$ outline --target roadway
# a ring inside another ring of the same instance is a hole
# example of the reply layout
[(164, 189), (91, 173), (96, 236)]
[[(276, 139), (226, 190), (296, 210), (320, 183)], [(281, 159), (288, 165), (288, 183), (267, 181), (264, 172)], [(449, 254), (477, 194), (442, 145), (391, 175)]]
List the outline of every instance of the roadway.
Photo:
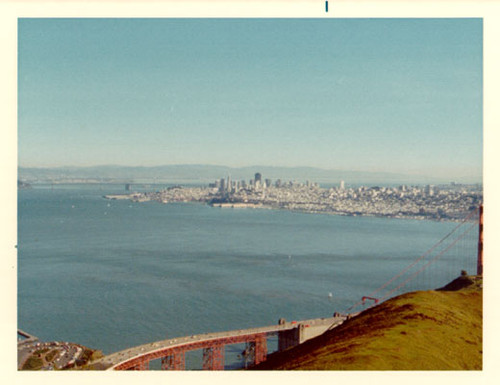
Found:
[(148, 343), (120, 351), (106, 356), (92, 363), (92, 367), (95, 369), (113, 370), (119, 365), (131, 360), (144, 356), (153, 357), (157, 358), (162, 356), (163, 351), (175, 348), (183, 348), (186, 350), (196, 350), (210, 345), (210, 343), (217, 342), (225, 344), (234, 343), (238, 343), (238, 341), (245, 341), (245, 338), (260, 334), (266, 335), (266, 338), (279, 332), (296, 328), (303, 324), (303, 328), (318, 328), (322, 331), (316, 335), (309, 333), (309, 338), (321, 334), (328, 329), (333, 328), (343, 323), (346, 318), (345, 316), (337, 316), (337, 317), (313, 319), (309, 320), (286, 322), (282, 324), (263, 327), (236, 330), (202, 334), (188, 336), (169, 339)]

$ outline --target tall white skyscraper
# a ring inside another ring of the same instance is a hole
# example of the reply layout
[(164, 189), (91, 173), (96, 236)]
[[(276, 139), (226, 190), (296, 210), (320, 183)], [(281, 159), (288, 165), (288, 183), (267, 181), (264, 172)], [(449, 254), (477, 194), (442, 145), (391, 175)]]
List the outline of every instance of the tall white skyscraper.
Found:
[(344, 190), (345, 188), (345, 183), (342, 179), (340, 182), (340, 189)]

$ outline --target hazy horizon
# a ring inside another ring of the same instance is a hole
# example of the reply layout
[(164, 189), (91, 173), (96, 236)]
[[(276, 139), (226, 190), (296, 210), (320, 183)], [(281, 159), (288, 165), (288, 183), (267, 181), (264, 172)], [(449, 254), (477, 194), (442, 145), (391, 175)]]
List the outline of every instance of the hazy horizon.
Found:
[(238, 167), (233, 167), (222, 165), (194, 164), (179, 164), (148, 166), (125, 166), (108, 164), (110, 165), (78, 166), (37, 167), (18, 167), (20, 180), (62, 178), (112, 179), (117, 180), (172, 180), (179, 181), (183, 180), (205, 182), (229, 176), (238, 179), (253, 178), (255, 172), (259, 172), (266, 178), (288, 180), (297, 180), (327, 183), (339, 183), (342, 179), (348, 183), (372, 183), (391, 184), (398, 183), (406, 184), (410, 183), (421, 184), (448, 184), (452, 182), (470, 184), (482, 183), (482, 179), (472, 175), (463, 175), (459, 178), (435, 177), (427, 175), (369, 171), (361, 170), (326, 169), (306, 166), (288, 167), (257, 165), (253, 165)]
[(18, 121), (19, 167), (92, 167), (106, 165), (125, 167), (148, 167), (191, 164), (239, 168), (265, 164), (269, 167), (308, 167), (332, 170), (393, 173), (455, 179), (468, 175), (482, 180), (482, 19), (19, 19)]

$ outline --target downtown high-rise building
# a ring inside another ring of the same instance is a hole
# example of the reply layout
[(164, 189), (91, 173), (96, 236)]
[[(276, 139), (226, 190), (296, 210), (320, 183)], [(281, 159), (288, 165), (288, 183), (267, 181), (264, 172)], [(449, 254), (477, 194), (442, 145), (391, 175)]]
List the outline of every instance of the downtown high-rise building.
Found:
[(261, 173), (255, 173), (254, 181), (254, 185), (256, 189), (260, 188), (262, 185), (262, 177)]

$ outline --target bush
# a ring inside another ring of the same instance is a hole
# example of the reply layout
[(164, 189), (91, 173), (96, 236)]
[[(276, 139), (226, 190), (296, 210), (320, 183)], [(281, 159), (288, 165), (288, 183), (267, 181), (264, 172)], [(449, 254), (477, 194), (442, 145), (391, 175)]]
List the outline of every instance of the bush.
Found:
[(40, 358), (33, 356), (31, 356), (25, 363), (22, 368), (22, 370), (39, 370), (42, 368), (43, 364), (42, 358), (41, 360)]
[(53, 350), (46, 354), (45, 359), (48, 362), (54, 361), (53, 360), (58, 352), (56, 349), (53, 349)]

